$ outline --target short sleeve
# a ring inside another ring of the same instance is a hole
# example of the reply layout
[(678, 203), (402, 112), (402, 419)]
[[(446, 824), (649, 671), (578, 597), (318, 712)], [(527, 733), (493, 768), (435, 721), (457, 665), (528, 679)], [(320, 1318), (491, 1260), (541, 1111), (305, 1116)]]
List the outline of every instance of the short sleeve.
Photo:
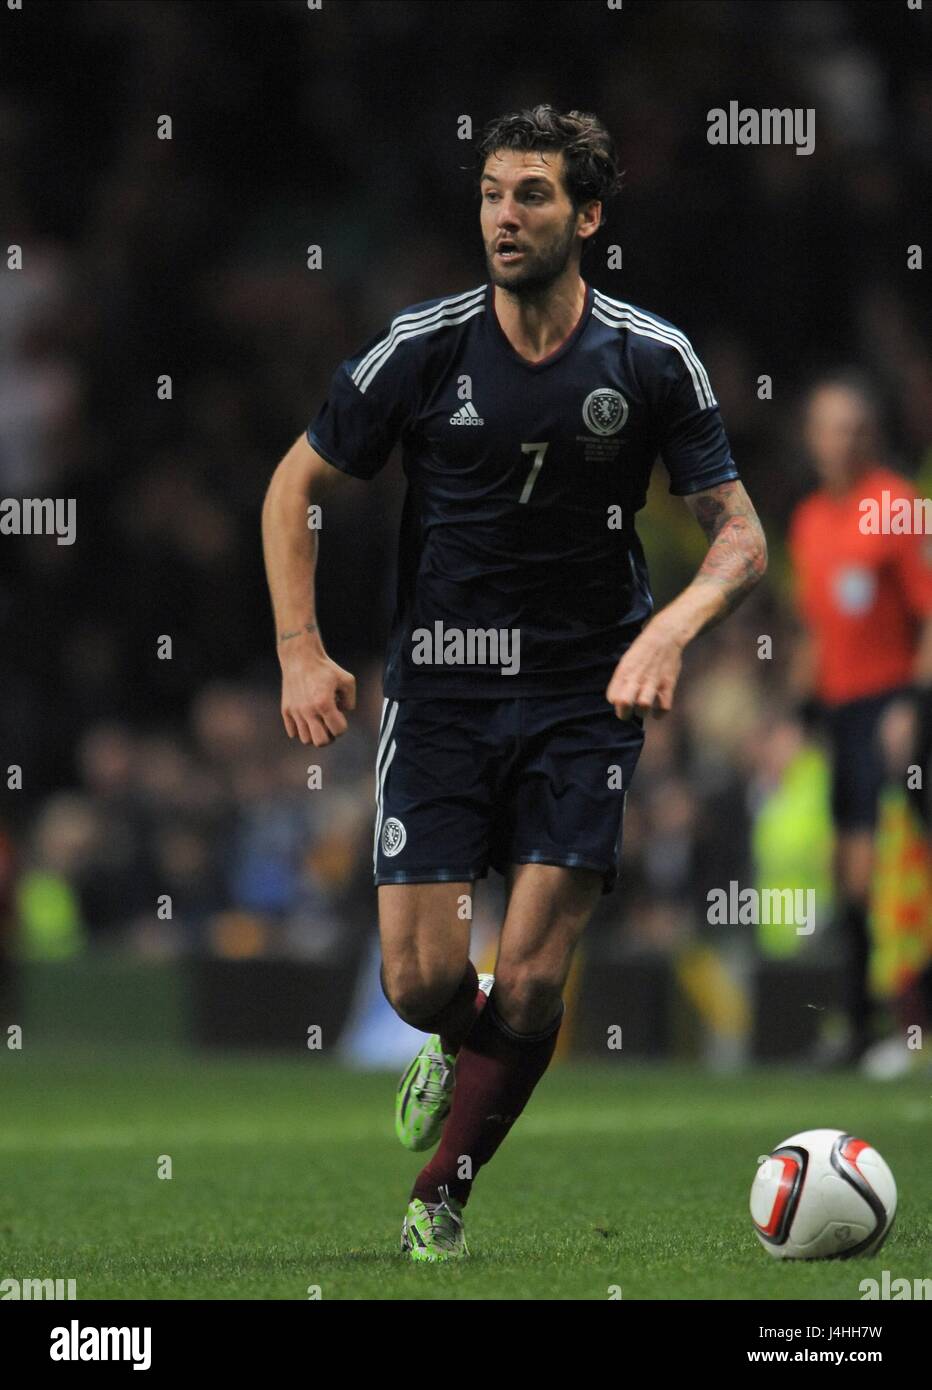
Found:
[(932, 535), (923, 532), (920, 527), (910, 533), (892, 536), (895, 569), (911, 611), (919, 617), (932, 616)]
[(382, 469), (413, 415), (416, 387), (412, 349), (393, 327), (377, 335), (357, 354), (343, 363), (333, 375), (326, 400), (307, 430), (307, 440), (326, 461), (349, 475), (369, 480)]
[(664, 349), (661, 369), (664, 389), (659, 403), (659, 449), (670, 478), (670, 492), (675, 495), (687, 495), (739, 478), (717, 404), (704, 368), (688, 340), (676, 330), (670, 330), (670, 336)]

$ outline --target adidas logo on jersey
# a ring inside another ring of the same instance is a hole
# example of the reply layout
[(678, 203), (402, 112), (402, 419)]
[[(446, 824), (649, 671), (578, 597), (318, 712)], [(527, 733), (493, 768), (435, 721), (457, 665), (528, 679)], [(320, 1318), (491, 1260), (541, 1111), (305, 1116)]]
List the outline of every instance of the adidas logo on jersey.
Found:
[(480, 417), (471, 401), (467, 401), (461, 408), (450, 417), (449, 424), (460, 426), (479, 426), (484, 425), (484, 418)]

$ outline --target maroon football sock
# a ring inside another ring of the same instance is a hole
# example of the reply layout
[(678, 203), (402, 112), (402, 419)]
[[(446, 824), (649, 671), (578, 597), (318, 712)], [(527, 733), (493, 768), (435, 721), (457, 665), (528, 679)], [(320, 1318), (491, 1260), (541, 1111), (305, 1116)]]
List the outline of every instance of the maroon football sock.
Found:
[(481, 990), (477, 990), (471, 1011), (463, 1010), (459, 1012), (456, 1020), (446, 1025), (440, 1034), (441, 1046), (444, 1052), (457, 1056), (464, 1041), (470, 1033), (487, 1002), (487, 995)]
[(502, 1023), (489, 1000), (462, 1046), (458, 1057), (453, 1101), (438, 1150), (417, 1177), (411, 1196), (423, 1201), (438, 1202), (438, 1187), (444, 1187), (463, 1204), (467, 1201), (478, 1170), (491, 1159), (524, 1107), (552, 1058), (563, 1014), (562, 1004), (559, 1016), (541, 1034), (519, 1035)]

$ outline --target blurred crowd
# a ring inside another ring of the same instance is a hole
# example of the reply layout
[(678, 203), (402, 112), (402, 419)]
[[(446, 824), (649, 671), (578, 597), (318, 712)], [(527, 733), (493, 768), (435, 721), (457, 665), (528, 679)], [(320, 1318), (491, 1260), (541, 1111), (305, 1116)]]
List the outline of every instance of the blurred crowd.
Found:
[[(477, 122), (539, 99), (594, 109), (617, 136), (627, 184), (585, 272), (598, 287), (670, 318), (690, 334), (710, 373), (743, 478), (765, 522), (773, 558), (765, 591), (690, 651), (674, 715), (651, 725), (627, 812), (622, 886), (601, 905), (594, 928), (607, 949), (667, 948), (704, 929), (705, 886), (753, 880), (755, 826), (807, 741), (785, 691), (794, 620), (782, 540), (790, 510), (813, 484), (798, 436), (798, 401), (816, 372), (844, 361), (869, 370), (884, 399), (892, 465), (911, 475), (932, 473), (932, 357), (920, 329), (931, 308), (921, 272), (907, 270), (907, 246), (920, 242), (932, 154), (932, 77), (909, 30), (921, 18), (880, 4), (725, 0), (683, 4), (427, 4), (405, 0), (204, 5), (109, 2), (26, 6), (0, 57), (0, 189), (5, 245), (22, 247), (22, 267), (0, 274), (0, 495), (75, 497), (78, 538), (0, 536), (0, 625), (6, 657), (0, 699), (3, 768), (22, 768), (0, 804), (0, 868), (8, 923), (38, 954), (66, 953), (96, 939), (159, 953), (197, 949), (338, 959), (374, 925), (371, 861), (373, 767), (402, 480), (395, 464), (370, 484), (348, 482), (327, 505), (318, 578), (322, 632), (332, 656), (358, 676), (361, 701), (351, 734), (323, 752), (288, 744), (278, 712), (278, 673), (259, 542), (259, 507), (273, 466), (320, 406), (333, 368), (408, 303), (473, 287), (484, 278), (467, 142), (455, 138), (462, 112)], [(705, 112), (729, 101), (816, 109), (816, 153), (708, 146)], [(641, 526), (659, 604), (687, 583), (703, 555), (704, 539), (659, 472)], [(623, 247), (623, 271), (604, 266), (609, 243)], [(168, 113), (173, 138), (156, 139), (156, 118)], [(322, 270), (307, 269), (308, 246), (322, 247)]]

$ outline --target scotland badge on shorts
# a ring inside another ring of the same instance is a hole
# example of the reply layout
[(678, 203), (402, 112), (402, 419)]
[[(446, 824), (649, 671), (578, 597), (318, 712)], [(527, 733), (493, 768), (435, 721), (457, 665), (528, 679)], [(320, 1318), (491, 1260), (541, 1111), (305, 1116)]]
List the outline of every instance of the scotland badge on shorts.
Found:
[(381, 847), (383, 854), (387, 857), (392, 857), (400, 853), (406, 842), (406, 831), (401, 821), (391, 816), (383, 825), (381, 837)]

